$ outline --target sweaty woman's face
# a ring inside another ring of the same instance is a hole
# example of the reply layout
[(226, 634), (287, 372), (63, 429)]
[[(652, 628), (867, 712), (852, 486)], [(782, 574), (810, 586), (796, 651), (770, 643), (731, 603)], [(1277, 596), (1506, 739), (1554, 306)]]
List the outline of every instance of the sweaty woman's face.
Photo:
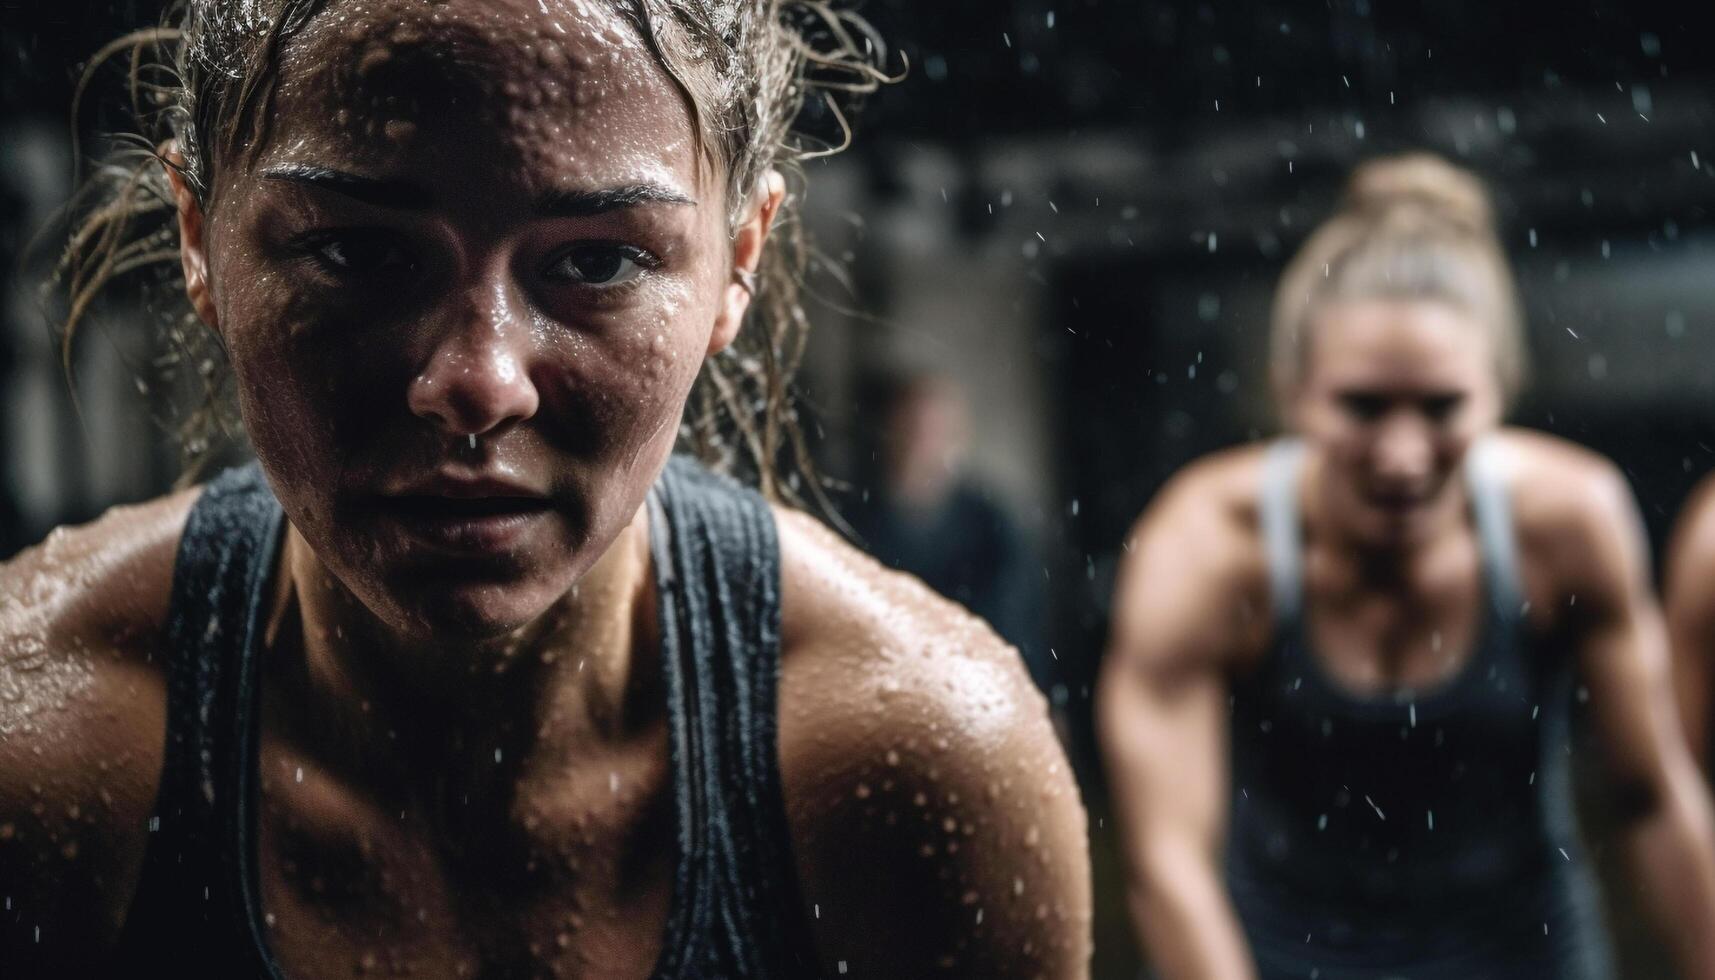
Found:
[(730, 340), (744, 299), (732, 290), (734, 256), (718, 172), (698, 160), (687, 104), (632, 26), (600, 5), (569, 0), (500, 0), (436, 5), (420, 0), (335, 0), (282, 49), (271, 131), (254, 158), (218, 167), (199, 248), (186, 253), (194, 299), (197, 263), (206, 261), (204, 316), (216, 322), (235, 370), (247, 432), (287, 515), (324, 563), (384, 621), (416, 635), (492, 635), (531, 620), (572, 587), (631, 520), (672, 447), (683, 406), (703, 357)]
[(1435, 301), (1373, 300), (1337, 302), (1320, 310), (1311, 326), (1311, 346), (1293, 408), (1298, 429), (1321, 452), (1328, 517), (1358, 539), (1381, 545), (1408, 543), (1432, 529), (1472, 440), (1498, 423), (1502, 403), (1492, 349), (1481, 324), (1459, 309)]

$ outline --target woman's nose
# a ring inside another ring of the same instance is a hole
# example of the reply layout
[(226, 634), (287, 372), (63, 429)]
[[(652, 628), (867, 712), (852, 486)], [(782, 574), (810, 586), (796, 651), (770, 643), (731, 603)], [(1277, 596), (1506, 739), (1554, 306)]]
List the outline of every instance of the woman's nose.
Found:
[(1434, 451), (1430, 438), (1419, 426), (1408, 420), (1398, 420), (1387, 427), (1377, 440), (1374, 451), (1374, 463), (1378, 476), (1392, 480), (1415, 480), (1426, 476), (1432, 468)]
[(408, 396), (409, 410), (453, 437), (480, 435), (535, 416), (540, 398), (528, 371), (531, 343), (529, 325), (504, 283), (495, 283), (464, 297), (455, 313), (438, 328), (434, 346), (410, 386)]

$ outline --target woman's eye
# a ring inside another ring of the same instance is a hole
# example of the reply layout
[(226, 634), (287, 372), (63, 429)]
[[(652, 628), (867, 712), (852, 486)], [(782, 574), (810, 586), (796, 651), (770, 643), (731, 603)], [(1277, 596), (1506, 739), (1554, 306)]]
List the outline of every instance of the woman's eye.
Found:
[(341, 233), (319, 237), (310, 243), (309, 251), (325, 267), (341, 275), (405, 277), (415, 273), (415, 264), (409, 255), (392, 236), (372, 233)]
[(613, 287), (632, 280), (649, 265), (648, 254), (634, 247), (615, 245), (588, 245), (574, 248), (564, 253), (550, 264), (545, 274), (547, 278), (577, 285), (605, 287)]
[(1423, 404), (1423, 411), (1427, 418), (1435, 422), (1443, 422), (1450, 418), (1462, 404), (1463, 400), (1462, 396), (1442, 396), (1426, 399)]
[(1388, 406), (1386, 399), (1378, 396), (1348, 393), (1340, 397), (1340, 402), (1349, 414), (1358, 420), (1368, 422), (1379, 418), (1386, 413)]

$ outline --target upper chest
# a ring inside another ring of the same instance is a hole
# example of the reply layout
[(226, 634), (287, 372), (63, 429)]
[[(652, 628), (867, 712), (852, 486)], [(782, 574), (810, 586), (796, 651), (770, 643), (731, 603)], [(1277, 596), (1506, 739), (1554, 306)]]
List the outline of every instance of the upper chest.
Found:
[(1362, 564), (1329, 548), (1308, 547), (1304, 557), (1300, 626), (1307, 651), (1334, 680), (1354, 692), (1370, 694), (1407, 688), (1426, 689), (1453, 678), (1479, 653), (1504, 590), (1474, 534), (1449, 534), (1391, 565)]
[(317, 763), (285, 739), (264, 736), (259, 762), (262, 774), (257, 843), (261, 901), (269, 946), (288, 977), (409, 975), (419, 977), (549, 976), (640, 978), (649, 976), (659, 956), (670, 908), (675, 854), (671, 782), (664, 725), (619, 743), (571, 756), (508, 761), (500, 751), (492, 778), (402, 779), (386, 794), (359, 790), (337, 767)]
[[(1306, 652), (1330, 678), (1352, 693), (1367, 695), (1434, 688), (1453, 679), (1499, 635), (1494, 633), (1504, 618), (1522, 628), (1516, 639), (1535, 654), (1542, 638), (1560, 634), (1568, 607), (1555, 568), (1533, 549), (1518, 547), (1501, 554), (1485, 553), (1480, 537), (1469, 531), (1444, 537), (1406, 567), (1367, 571), (1341, 556), (1307, 548), (1303, 556), (1301, 606), (1298, 627)], [(1256, 654), (1263, 657), (1267, 643)]]

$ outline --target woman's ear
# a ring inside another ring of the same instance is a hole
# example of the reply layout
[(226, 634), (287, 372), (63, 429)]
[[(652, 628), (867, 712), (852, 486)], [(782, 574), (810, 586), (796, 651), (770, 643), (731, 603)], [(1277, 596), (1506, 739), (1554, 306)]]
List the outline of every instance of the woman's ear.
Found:
[(756, 288), (756, 274), (768, 235), (785, 195), (785, 182), (779, 172), (771, 170), (759, 179), (751, 212), (738, 228), (733, 240), (731, 280), (727, 285), (710, 340), (707, 353), (712, 356), (729, 346), (736, 337)]
[(183, 157), (175, 146), (169, 143), (162, 155), (162, 165), (166, 172), (177, 210), (181, 259), (186, 292), (198, 317), (218, 334), (220, 325), (210, 290), (204, 233), (204, 214), (201, 206), (182, 174)]

